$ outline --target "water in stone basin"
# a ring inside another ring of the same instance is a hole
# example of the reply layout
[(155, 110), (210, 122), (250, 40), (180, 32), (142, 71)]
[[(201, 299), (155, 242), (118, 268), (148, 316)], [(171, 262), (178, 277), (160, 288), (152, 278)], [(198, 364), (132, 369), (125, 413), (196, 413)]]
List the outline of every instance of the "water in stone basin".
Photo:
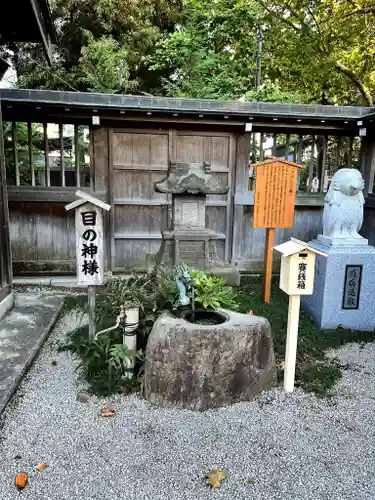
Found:
[(221, 324), (228, 320), (227, 319), (224, 314), (222, 314), (216, 311), (194, 310), (190, 309), (182, 312), (181, 316), (187, 321), (191, 323), (203, 325), (212, 325)]

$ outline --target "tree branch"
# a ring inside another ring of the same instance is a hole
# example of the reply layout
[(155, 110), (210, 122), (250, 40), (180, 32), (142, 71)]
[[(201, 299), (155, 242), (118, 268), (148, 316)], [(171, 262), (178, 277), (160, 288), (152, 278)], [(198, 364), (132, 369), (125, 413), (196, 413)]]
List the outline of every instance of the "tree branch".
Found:
[(329, 52), (326, 46), (325, 46), (320, 25), (317, 20), (315, 15), (312, 10), (308, 6), (308, 10), (314, 21), (318, 31), (320, 38), (320, 39), (321, 46), (323, 50), (327, 55)]
[(370, 92), (364, 83), (358, 75), (352, 70), (340, 62), (336, 62), (335, 66), (337, 70), (351, 79), (360, 92), (366, 103), (369, 107), (373, 107), (374, 105), (373, 99)]
[(300, 32), (300, 28), (294, 24), (291, 20), (282, 16), (277, 12), (273, 10), (269, 7), (268, 6), (265, 1), (261, 0), (257, 0), (269, 14), (285, 24), (292, 28), (297, 32)]
[(343, 18), (347, 18), (353, 16), (358, 15), (375, 14), (375, 4), (372, 4), (367, 7), (363, 9), (358, 9), (351, 12), (343, 16)]

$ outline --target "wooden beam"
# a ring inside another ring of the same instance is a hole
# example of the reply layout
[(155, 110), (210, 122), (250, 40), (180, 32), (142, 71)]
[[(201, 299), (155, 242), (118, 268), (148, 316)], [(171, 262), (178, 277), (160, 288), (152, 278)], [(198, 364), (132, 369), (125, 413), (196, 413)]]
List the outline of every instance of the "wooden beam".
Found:
[(31, 175), (31, 185), (34, 186), (36, 185), (35, 178), (35, 172), (33, 162), (33, 154), (32, 133), (32, 123), (28, 122), (27, 126), (28, 132), (28, 156)]
[(45, 183), (48, 188), (51, 185), (50, 176), (49, 151), (48, 138), (48, 125), (47, 123), (43, 123), (44, 143), (45, 166)]
[(353, 150), (354, 142), (354, 137), (349, 137), (348, 155), (347, 158), (347, 164), (346, 166), (350, 168), (352, 165)]
[(260, 146), (259, 161), (263, 161), (264, 159), (264, 133), (262, 132), (259, 137), (260, 137)]
[(64, 135), (63, 124), (59, 124), (59, 130), (60, 150), (60, 161), (61, 181), (61, 186), (65, 188), (66, 183), (65, 182), (65, 175), (64, 154)]
[(337, 136), (336, 139), (337, 139), (336, 150), (335, 158), (334, 173), (339, 169), (340, 165), (341, 150), (342, 142), (342, 138), (341, 136)]
[(311, 192), (312, 187), (312, 183), (314, 171), (315, 148), (316, 144), (316, 139), (315, 135), (312, 135), (311, 149), (311, 153), (309, 163), (308, 183), (307, 186), (307, 192)]
[(20, 172), (18, 160), (18, 147), (17, 130), (17, 126), (16, 122), (12, 122), (12, 133), (13, 151), (14, 163), (15, 167), (16, 181), (16, 185), (19, 186), (20, 184)]
[[(303, 135), (299, 135), (298, 137), (298, 141), (296, 159), (296, 163), (301, 164), (302, 164), (303, 154)], [(297, 176), (297, 191), (301, 190), (300, 189), (300, 187), (301, 169), (298, 169)]]
[[(234, 197), (248, 193), (248, 163), (250, 151), (251, 137), (250, 132), (237, 136), (235, 173), (234, 182)], [(244, 222), (243, 218), (244, 214), (244, 205), (235, 205), (234, 208), (233, 218), (232, 257), (232, 262), (236, 262), (242, 255), (243, 234), (244, 226)]]
[(287, 134), (286, 135), (285, 146), (284, 157), (287, 161), (289, 156), (290, 140), (290, 135), (289, 133)]
[[(68, 203), (74, 201), (76, 198), (75, 194), (76, 190), (76, 187), (47, 187), (37, 186), (33, 187), (27, 186), (8, 186), (8, 197), (10, 202), (21, 202), (64, 203)], [(91, 193), (102, 201), (105, 201), (108, 193), (103, 191)]]
[(74, 125), (74, 147), (75, 163), (76, 181), (76, 185), (78, 189), (80, 186), (80, 168), (79, 147), (79, 132), (78, 125)]
[(277, 133), (274, 133), (273, 136), (272, 154), (274, 156), (276, 156), (277, 144)]
[(327, 159), (328, 139), (328, 136), (323, 136), (323, 149), (322, 162), (320, 176), (319, 190), (320, 192), (324, 192), (325, 171), (326, 167)]

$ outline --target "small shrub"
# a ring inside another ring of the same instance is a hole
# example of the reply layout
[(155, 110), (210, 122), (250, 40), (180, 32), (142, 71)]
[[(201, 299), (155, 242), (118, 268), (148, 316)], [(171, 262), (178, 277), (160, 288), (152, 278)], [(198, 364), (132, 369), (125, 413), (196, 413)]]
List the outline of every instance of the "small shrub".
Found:
[(91, 391), (96, 394), (104, 395), (108, 395), (115, 392), (129, 392), (135, 384), (137, 380), (130, 380), (123, 377), (124, 366), (133, 361), (141, 359), (141, 354), (130, 350), (122, 344), (122, 336), (118, 330), (104, 334), (93, 340), (89, 339), (87, 326), (83, 326), (70, 333), (65, 341), (59, 344), (59, 351), (69, 351), (76, 355), (80, 358), (80, 362), (77, 368), (82, 369), (84, 377), (89, 384)]
[(194, 281), (195, 301), (198, 305), (204, 309), (212, 310), (213, 309), (222, 308), (232, 310), (238, 310), (238, 305), (235, 292), (231, 286), (227, 285), (225, 279), (214, 275), (211, 275), (199, 270), (191, 270), (190, 274)]

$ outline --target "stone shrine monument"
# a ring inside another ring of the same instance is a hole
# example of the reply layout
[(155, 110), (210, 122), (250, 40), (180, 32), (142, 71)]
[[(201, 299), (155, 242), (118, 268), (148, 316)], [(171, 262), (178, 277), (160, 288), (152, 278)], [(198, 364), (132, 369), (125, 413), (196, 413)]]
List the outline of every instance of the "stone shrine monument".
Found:
[(161, 264), (174, 266), (183, 263), (193, 267), (208, 269), (216, 274), (224, 276), (233, 284), (239, 284), (240, 277), (239, 273), (234, 267), (220, 259), (217, 247), (218, 236), (215, 231), (206, 228), (206, 196), (214, 194), (227, 194), (229, 186), (214, 188), (210, 187), (209, 182), (211, 175), (210, 164), (203, 163), (171, 162), (166, 177), (154, 184), (154, 191), (161, 193), (170, 193), (172, 197), (172, 227), (162, 231), (162, 243), (157, 255), (148, 255), (147, 264), (149, 269)]
[(359, 233), (363, 223), (364, 197), (362, 191), (365, 185), (360, 172), (353, 168), (342, 168), (335, 173), (328, 191), (326, 195), (323, 216), (323, 234), (318, 236), (316, 240), (310, 241), (309, 245), (317, 250), (327, 253), (327, 257), (317, 256), (315, 265), (314, 288), (313, 295), (302, 296), (302, 306), (305, 311), (310, 314), (318, 326), (322, 329), (335, 329), (340, 325), (346, 329), (373, 331), (375, 324), (375, 298), (374, 289), (375, 267), (375, 248), (368, 245), (368, 240), (362, 237)]

